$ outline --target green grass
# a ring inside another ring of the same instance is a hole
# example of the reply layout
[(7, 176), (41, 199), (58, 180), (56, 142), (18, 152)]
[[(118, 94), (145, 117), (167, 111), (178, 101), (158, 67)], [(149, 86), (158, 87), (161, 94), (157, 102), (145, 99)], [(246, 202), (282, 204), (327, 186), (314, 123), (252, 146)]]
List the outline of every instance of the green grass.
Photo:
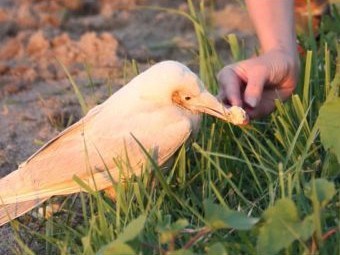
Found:
[[(277, 111), (261, 122), (254, 121), (251, 126), (243, 128), (235, 127), (208, 117), (204, 119), (200, 133), (195, 142), (189, 144), (187, 149), (181, 148), (171, 169), (165, 174), (149, 157), (151, 172), (147, 171), (140, 177), (135, 177), (125, 183), (116, 185), (118, 200), (114, 203), (101, 193), (88, 189), (89, 193), (69, 197), (64, 203), (63, 211), (56, 214), (45, 222), (45, 233), (38, 233), (25, 229), (44, 246), (46, 254), (271, 254), (339, 254), (339, 164), (336, 157), (337, 150), (325, 150), (319, 135), (320, 131), (318, 122), (319, 110), (330, 95), (340, 88), (339, 79), (333, 79), (339, 71), (339, 46), (337, 40), (340, 34), (336, 25), (340, 20), (337, 10), (333, 8), (334, 18), (326, 17), (322, 24), (319, 41), (308, 35), (299, 37), (300, 42), (307, 51), (306, 56), (301, 56), (302, 69), (301, 78), (295, 95), (286, 103), (276, 101)], [(206, 10), (203, 2), (197, 7), (189, 0), (189, 13), (176, 10), (162, 10), (189, 18), (193, 23), (198, 42), (197, 53), (199, 75), (211, 91), (217, 92), (216, 74), (222, 65), (212, 39), (208, 35), (208, 22), (205, 16)], [(239, 60), (244, 56), (242, 47), (235, 36), (231, 35), (227, 39), (235, 59)], [(86, 104), (77, 87), (70, 78), (83, 110), (87, 111)], [(22, 241), (18, 242), (26, 254), (34, 254)], [(339, 139), (339, 134), (333, 133), (334, 139)], [(138, 72), (138, 66), (133, 62), (134, 69)], [(16, 228), (27, 228), (19, 223)]]

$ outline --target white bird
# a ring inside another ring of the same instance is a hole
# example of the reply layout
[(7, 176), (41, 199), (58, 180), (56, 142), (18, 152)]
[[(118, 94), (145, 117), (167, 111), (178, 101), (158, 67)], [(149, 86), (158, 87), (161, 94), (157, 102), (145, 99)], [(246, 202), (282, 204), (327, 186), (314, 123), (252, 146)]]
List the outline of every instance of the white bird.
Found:
[[(0, 180), (0, 226), (13, 219), (29, 211), (54, 195), (64, 195), (82, 191), (81, 187), (73, 180), (75, 175), (91, 187), (100, 190), (112, 187), (112, 182), (107, 170), (117, 183), (120, 179), (120, 175), (127, 178), (133, 174), (138, 176), (148, 160), (137, 141), (141, 143), (146, 150), (156, 152), (158, 165), (164, 164), (189, 137), (194, 132), (198, 130), (202, 112), (230, 122), (237, 125), (245, 123), (247, 119), (246, 113), (240, 108), (234, 107), (227, 109), (212, 95), (205, 89), (198, 77), (185, 66), (175, 61), (164, 61), (153, 66), (133, 79), (104, 102), (90, 110), (87, 115), (55, 137), (29, 158), (14, 171)], [(117, 167), (117, 161), (124, 163)]]

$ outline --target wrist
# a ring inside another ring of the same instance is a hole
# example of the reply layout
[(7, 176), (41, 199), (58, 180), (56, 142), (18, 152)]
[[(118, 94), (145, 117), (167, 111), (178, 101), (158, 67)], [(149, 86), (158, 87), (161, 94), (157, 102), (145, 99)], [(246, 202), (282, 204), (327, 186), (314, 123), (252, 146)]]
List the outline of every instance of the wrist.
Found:
[(297, 47), (298, 47), (296, 43), (295, 45), (290, 47), (284, 46), (285, 47), (278, 46), (267, 49), (263, 49), (261, 52), (263, 53), (261, 54), (276, 54), (283, 55), (290, 59), (291, 61), (295, 62), (299, 62), (298, 51)]
[(281, 42), (281, 41), (276, 42), (272, 44), (268, 44), (262, 43), (261, 44), (262, 53), (266, 53), (275, 51), (283, 53), (292, 57), (297, 60), (298, 58), (298, 46), (296, 40), (295, 33), (288, 42), (288, 40), (286, 40)]

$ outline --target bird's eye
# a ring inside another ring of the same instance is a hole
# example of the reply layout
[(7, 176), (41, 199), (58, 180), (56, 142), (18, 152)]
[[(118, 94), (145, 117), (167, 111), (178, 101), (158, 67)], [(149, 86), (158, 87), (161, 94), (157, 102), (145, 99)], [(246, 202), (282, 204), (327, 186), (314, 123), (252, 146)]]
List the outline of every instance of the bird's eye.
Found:
[(186, 96), (184, 99), (187, 101), (191, 99), (191, 97), (190, 96)]

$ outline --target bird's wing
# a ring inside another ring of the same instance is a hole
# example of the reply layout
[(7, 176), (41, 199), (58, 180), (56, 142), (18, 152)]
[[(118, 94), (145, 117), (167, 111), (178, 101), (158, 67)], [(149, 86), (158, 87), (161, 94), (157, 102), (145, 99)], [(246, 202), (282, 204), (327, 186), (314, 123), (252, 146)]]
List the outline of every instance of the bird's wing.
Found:
[(191, 122), (174, 107), (157, 108), (146, 106), (140, 106), (132, 110), (107, 112), (103, 110), (97, 113), (93, 120), (84, 120), (84, 124), (78, 123), (64, 132), (45, 146), (21, 168), (13, 174), (14, 178), (7, 176), (0, 181), (0, 194), (4, 204), (31, 200), (36, 198), (73, 193), (80, 191), (79, 185), (72, 180), (75, 175), (84, 180), (88, 181), (95, 177), (96, 186), (99, 190), (108, 187), (111, 183), (105, 168), (109, 170), (115, 181), (119, 180), (119, 170), (113, 159), (119, 159), (124, 162), (129, 161), (129, 167), (123, 167), (124, 175), (139, 174), (146, 159), (140, 147), (131, 134), (149, 151), (152, 150), (157, 151), (157, 159), (159, 164), (163, 164), (186, 140), (189, 136), (191, 131)]
[(94, 116), (100, 112), (100, 110), (103, 106), (103, 104), (100, 104), (91, 109), (84, 117), (77, 122), (67, 128), (61, 132), (55, 137), (50, 140), (46, 143), (27, 159), (23, 163), (19, 165), (19, 168), (27, 163), (42, 151), (44, 150), (51, 144), (61, 137), (65, 135), (67, 135), (67, 133), (71, 133), (73, 131), (77, 130), (82, 126), (86, 125), (86, 123), (92, 119), (93, 119)]
[[(37, 172), (42, 175), (41, 178), (45, 177), (48, 178), (49, 172), (53, 169), (50, 165), (62, 165), (62, 162), (58, 162), (58, 153), (62, 158), (67, 156), (63, 151), (72, 155), (71, 151), (76, 148), (79, 143), (79, 137), (84, 126), (89, 124), (100, 111), (103, 107), (104, 103), (93, 108), (80, 120), (71, 126), (67, 128), (45, 144), (25, 161), (19, 165), (19, 168), (1, 179), (0, 180), (0, 204), (4, 204), (5, 200), (1, 200), (9, 196), (13, 197), (21, 192), (25, 192), (33, 189), (34, 183), (38, 181), (35, 177)], [(50, 155), (49, 160), (40, 160), (46, 157), (46, 155)], [(58, 170), (62, 172), (63, 168)]]

